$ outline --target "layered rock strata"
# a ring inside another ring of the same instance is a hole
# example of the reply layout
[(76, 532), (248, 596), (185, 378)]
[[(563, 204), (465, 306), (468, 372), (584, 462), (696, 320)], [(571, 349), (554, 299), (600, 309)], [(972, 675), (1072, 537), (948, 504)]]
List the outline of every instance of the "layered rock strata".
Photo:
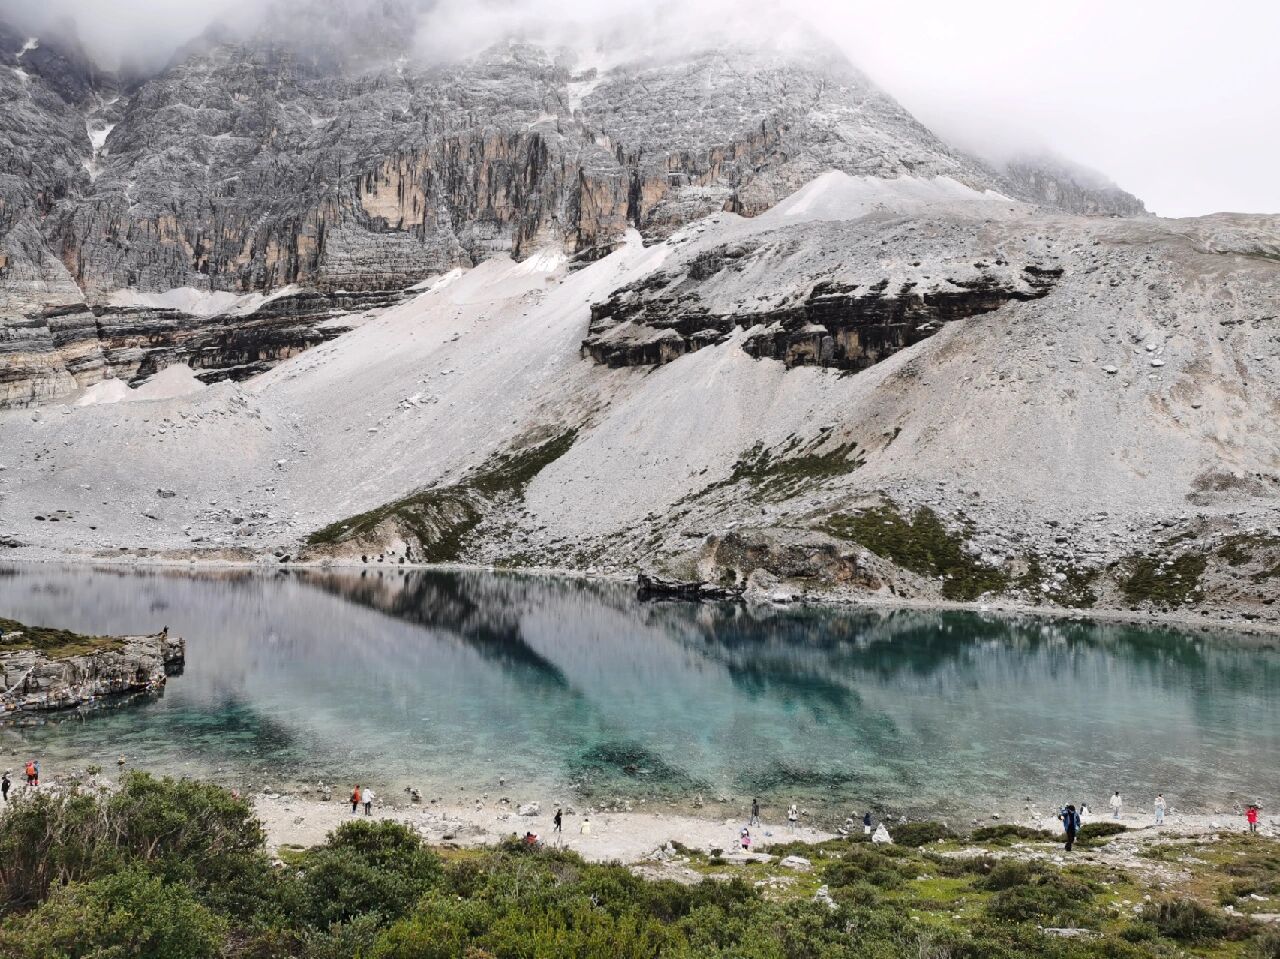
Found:
[(185, 641), (164, 632), (152, 635), (120, 637), (117, 642), (97, 651), (57, 659), (36, 649), (20, 649), (9, 652), (2, 651), (6, 645), (23, 642), (23, 633), (15, 631), (0, 636), (0, 672), (5, 686), (0, 693), (0, 708), (6, 711), (50, 711), (87, 705), (104, 698), (134, 693), (158, 691), (165, 685), (168, 676), (181, 670), (185, 659)]

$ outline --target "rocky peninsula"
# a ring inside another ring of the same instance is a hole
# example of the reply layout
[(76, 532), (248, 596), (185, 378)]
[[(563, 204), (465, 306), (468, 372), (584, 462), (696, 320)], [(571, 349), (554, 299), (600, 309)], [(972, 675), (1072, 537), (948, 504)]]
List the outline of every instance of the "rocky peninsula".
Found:
[(168, 635), (167, 627), (157, 634), (128, 636), (88, 636), (61, 629), (29, 626), (0, 617), (0, 673), (3, 677), (0, 706), (7, 713), (22, 711), (50, 711), (84, 706), (105, 697), (158, 690), (164, 686), (168, 676), (181, 670), (185, 656), (185, 640)]

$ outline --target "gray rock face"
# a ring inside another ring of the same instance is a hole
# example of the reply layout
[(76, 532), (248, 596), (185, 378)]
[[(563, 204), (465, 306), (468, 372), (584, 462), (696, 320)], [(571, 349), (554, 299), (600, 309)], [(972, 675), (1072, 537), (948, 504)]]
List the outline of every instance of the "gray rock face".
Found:
[(1097, 172), (1054, 156), (1021, 156), (1006, 163), (1002, 172), (1015, 189), (1017, 195), (1063, 211), (1087, 215), (1140, 216), (1147, 213), (1142, 201)]
[[(270, 40), (206, 37), (153, 77), (126, 80), (97, 71), (73, 45), (29, 44), (18, 32), (0, 26), (0, 407), (40, 404), (112, 375), (135, 378), (176, 360), (190, 361), (204, 378), (243, 377), (323, 340), (312, 323), (246, 315), (199, 317), (106, 309), (121, 288), (156, 293), (180, 287), (241, 293), (298, 284), (321, 295), (396, 293), (431, 275), (503, 252), (519, 258), (548, 245), (588, 262), (613, 249), (629, 227), (655, 241), (716, 210), (756, 216), (825, 170), (880, 177), (947, 176), (967, 185), (1079, 208), (1094, 202), (1086, 185), (1049, 189), (1039, 180), (1004, 176), (946, 146), (844, 60), (820, 49), (800, 57), (750, 50), (713, 50), (669, 60), (583, 69), (572, 54), (512, 42), (448, 67), (405, 61), (395, 43), (366, 44), (360, 61), (333, 51), (304, 55)], [(375, 26), (386, 41), (413, 5), (387, 4)]]
[(52, 659), (42, 653), (31, 650), (0, 652), (0, 670), (4, 683), (0, 696), (0, 709), (7, 711), (49, 711), (86, 705), (104, 697), (158, 690), (164, 686), (168, 675), (181, 669), (185, 658), (185, 640), (165, 634), (123, 637), (121, 647), (63, 659)]
[[(787, 366), (814, 365), (850, 370), (861, 370), (935, 333), (944, 323), (993, 311), (1007, 302), (1037, 299), (1048, 294), (1063, 270), (1049, 261), (1020, 255), (1015, 260), (988, 256), (981, 221), (953, 223), (911, 220), (870, 232), (863, 223), (821, 222), (751, 233), (734, 242), (709, 247), (696, 243), (665, 268), (615, 292), (607, 301), (594, 305), (583, 353), (608, 366), (659, 365), (698, 349), (725, 341), (736, 329), (749, 330), (741, 345), (752, 356), (783, 361)], [(912, 249), (912, 260), (887, 260), (879, 254), (886, 244)]]

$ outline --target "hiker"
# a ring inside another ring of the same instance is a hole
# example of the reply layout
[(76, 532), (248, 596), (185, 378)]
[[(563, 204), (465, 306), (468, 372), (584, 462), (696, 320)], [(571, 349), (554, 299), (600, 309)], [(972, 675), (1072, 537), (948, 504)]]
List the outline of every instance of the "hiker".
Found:
[(1259, 807), (1256, 803), (1250, 805), (1246, 812), (1246, 820), (1248, 824), (1248, 832), (1256, 834), (1259, 815)]
[(38, 775), (35, 762), (32, 760), (28, 760), (25, 767), (26, 782), (29, 787), (38, 785)]
[(760, 826), (760, 807), (758, 798), (753, 798), (749, 823), (749, 825), (756, 826)]
[(361, 794), (365, 815), (370, 817), (372, 803), (374, 799), (374, 792), (366, 786)]
[(1162, 794), (1158, 794), (1154, 802), (1155, 820), (1155, 825), (1159, 826), (1164, 824), (1166, 808), (1166, 803)]
[(745, 852), (749, 852), (752, 844), (751, 836), (748, 827), (743, 827), (740, 831), (740, 843), (741, 849)]
[(531, 848), (536, 848), (539, 844), (539, 838), (537, 834), (531, 831), (527, 831), (524, 837), (524, 841), (525, 845)]
[(1082, 827), (1092, 815), (1092, 813), (1087, 803), (1082, 801), (1077, 811), (1078, 816)]
[(8, 796), (11, 786), (9, 771), (6, 770), (0, 778), (0, 796), (6, 804), (8, 800)]
[(798, 808), (796, 804), (792, 803), (788, 810), (787, 817), (790, 831), (794, 832), (795, 831), (799, 816)]
[(562, 833), (563, 817), (561, 808), (557, 808), (553, 818), (553, 832), (558, 835)]
[(361, 791), (360, 787), (357, 783), (354, 787), (350, 798), (352, 810), (352, 814), (356, 814), (361, 801)]
[(1109, 805), (1113, 811), (1113, 819), (1120, 819), (1123, 803), (1122, 795), (1117, 789), (1113, 794), (1109, 801)]
[(580, 835), (590, 835), (591, 831), (591, 823), (589, 817), (584, 817), (580, 827)]
[(862, 819), (864, 831), (864, 835), (869, 835), (872, 833), (873, 825), (872, 815), (870, 811), (866, 811)]
[(1069, 804), (1059, 813), (1058, 818), (1062, 823), (1066, 837), (1065, 846), (1065, 851), (1072, 851), (1081, 823), (1079, 815), (1074, 805)]

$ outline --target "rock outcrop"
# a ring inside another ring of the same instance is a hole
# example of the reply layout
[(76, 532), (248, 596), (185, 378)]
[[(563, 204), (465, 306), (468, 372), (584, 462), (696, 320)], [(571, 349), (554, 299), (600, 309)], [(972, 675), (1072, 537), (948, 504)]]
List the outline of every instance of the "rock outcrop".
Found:
[(105, 643), (98, 649), (63, 657), (33, 648), (5, 649), (15, 644), (22, 646), (26, 637), (21, 628), (0, 634), (0, 671), (4, 685), (0, 695), (0, 707), (5, 711), (48, 711), (84, 706), (105, 698), (127, 694), (158, 691), (165, 685), (168, 676), (181, 671), (185, 656), (185, 640), (167, 635), (167, 631), (153, 635), (120, 637)]

